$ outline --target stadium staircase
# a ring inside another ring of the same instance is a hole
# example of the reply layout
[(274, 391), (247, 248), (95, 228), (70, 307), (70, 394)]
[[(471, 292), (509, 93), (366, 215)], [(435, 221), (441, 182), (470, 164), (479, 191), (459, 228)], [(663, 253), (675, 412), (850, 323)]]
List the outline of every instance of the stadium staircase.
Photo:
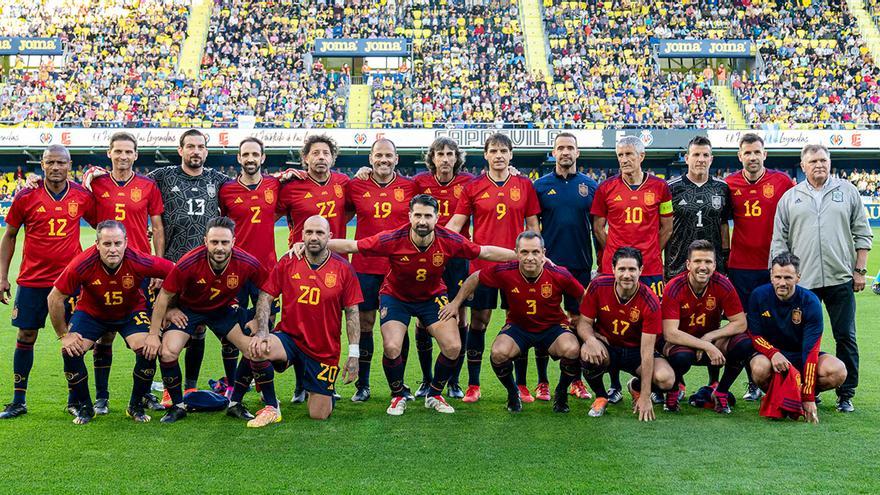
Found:
[(859, 31), (866, 44), (872, 58), (876, 61), (880, 60), (880, 32), (871, 15), (866, 9), (864, 0), (847, 0), (846, 2), (850, 13), (854, 16), (857, 21)]
[(733, 129), (743, 129), (747, 127), (747, 123), (743, 114), (738, 100), (728, 85), (712, 85), (711, 89), (716, 98), (716, 103), (723, 116), (728, 128)]
[(519, 8), (523, 31), (526, 60), (529, 70), (533, 74), (542, 74), (549, 85), (553, 83), (547, 52), (548, 43), (544, 29), (544, 25), (542, 13), (541, 0), (519, 0)]
[(193, 0), (190, 10), (190, 16), (188, 21), (186, 37), (181, 48), (181, 55), (179, 61), (179, 70), (185, 74), (188, 78), (196, 78), (199, 72), (203, 52), (206, 45), (213, 3), (211, 0)]
[(371, 98), (371, 87), (366, 84), (351, 84), (346, 118), (346, 122), (349, 127), (368, 127)]

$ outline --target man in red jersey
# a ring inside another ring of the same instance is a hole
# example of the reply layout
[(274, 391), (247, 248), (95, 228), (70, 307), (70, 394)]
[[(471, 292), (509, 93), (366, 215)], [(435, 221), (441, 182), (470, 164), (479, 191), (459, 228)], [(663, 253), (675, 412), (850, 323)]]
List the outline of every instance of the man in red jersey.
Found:
[[(207, 326), (220, 338), (226, 338), (245, 353), (235, 377), (246, 375), (251, 371), (248, 359), (253, 355), (246, 349), (251, 340), (244, 335), (240, 324), (241, 316), (237, 302), (242, 285), (251, 282), (261, 287), (267, 275), (265, 268), (256, 258), (234, 245), (235, 223), (227, 217), (217, 217), (208, 222), (204, 245), (194, 249), (184, 255), (164, 281), (163, 286), (155, 302), (145, 354), (148, 359), (155, 357), (153, 350), (158, 340), (162, 324), (165, 320), (171, 299), (177, 295), (177, 306), (184, 316), (173, 319), (162, 333), (160, 363), (165, 387), (173, 404), (161, 421), (165, 423), (172, 423), (186, 416), (178, 356), (199, 326)], [(258, 384), (274, 379), (271, 366), (254, 370), (253, 375)], [(247, 411), (230, 407), (226, 413), (244, 419), (254, 419)], [(263, 393), (267, 407), (277, 410), (277, 401), (273, 395)]]
[[(467, 184), (462, 192), (454, 214), (445, 227), (460, 233), (472, 215), (474, 228), (473, 237), (474, 242), (481, 245), (492, 244), (510, 249), (514, 249), (517, 236), (525, 229), (536, 232), (540, 230), (537, 216), (540, 212), (537, 196), (531, 181), (526, 177), (512, 175), (510, 169), (514, 144), (506, 134), (496, 133), (489, 136), (484, 143), (484, 157), (488, 163), (488, 173)], [(471, 318), (466, 347), (469, 378), (469, 384), (463, 402), (477, 402), (480, 398), (480, 372), (485, 343), (485, 335), (492, 311), (498, 304), (498, 289), (487, 287), (478, 287), (471, 302)], [(517, 363), (517, 374), (521, 384), (520, 389), (522, 399), (527, 402), (535, 401), (525, 385), (526, 352)], [(471, 271), (492, 267), (492, 263), (481, 261), (472, 263)], [(502, 297), (501, 307), (506, 309), (507, 305)]]
[[(164, 211), (164, 205), (159, 187), (153, 179), (133, 172), (133, 166), (138, 157), (137, 142), (134, 136), (126, 132), (116, 132), (111, 137), (107, 154), (111, 161), (112, 168), (109, 174), (97, 176), (92, 180), (90, 186), (96, 203), (96, 221), (114, 220), (122, 223), (126, 228), (127, 245), (140, 253), (147, 254), (151, 253), (150, 239), (147, 231), (149, 222), (152, 233), (152, 241), (156, 256), (163, 256), (165, 241), (162, 215)], [(116, 332), (107, 332), (96, 342), (93, 353), (96, 392), (95, 413), (100, 415), (109, 413), (109, 394), (108, 387), (112, 358), (112, 346)], [(147, 303), (147, 312), (151, 310), (155, 294), (153, 290), (161, 286), (161, 280), (145, 278), (142, 287)], [(144, 397), (151, 409), (165, 410), (154, 396), (148, 393)]]
[[(461, 170), (465, 161), (465, 151), (460, 149), (456, 141), (447, 137), (439, 137), (434, 140), (426, 153), (424, 158), (428, 171), (417, 174), (413, 179), (416, 184), (418, 193), (430, 195), (437, 199), (439, 208), (438, 221), (441, 225), (446, 225), (454, 213), (465, 186), (474, 179), (474, 176)], [(416, 347), (423, 378), (415, 397), (426, 397), (432, 380), (433, 346), (431, 337), (421, 322), (417, 322), (415, 337)], [(466, 259), (454, 258), (447, 263), (443, 276), (449, 299), (455, 298), (461, 285), (468, 276), (470, 263)], [(455, 370), (447, 383), (447, 393), (450, 398), (462, 399), (465, 395), (458, 383), (463, 359), (459, 359)], [(459, 310), (458, 320), (460, 340), (464, 346), (467, 336), (466, 306), (462, 305)], [(469, 222), (466, 222), (460, 233), (469, 239)]]
[[(744, 169), (731, 174), (724, 178), (729, 187), (733, 219), (733, 231), (728, 267), (728, 275), (739, 296), (743, 306), (747, 307), (751, 292), (759, 286), (770, 283), (768, 265), (775, 213), (779, 202), (785, 192), (795, 186), (792, 179), (783, 172), (764, 168), (767, 157), (763, 139), (755, 133), (746, 133), (741, 136), (737, 155)], [(763, 393), (750, 378), (747, 392), (743, 398), (749, 401), (759, 400)]]
[[(645, 156), (644, 144), (636, 136), (626, 136), (618, 141), (615, 149), (621, 173), (602, 182), (597, 189), (591, 208), (593, 219), (593, 230), (598, 246), (602, 251), (599, 272), (605, 274), (612, 273), (611, 259), (618, 248), (626, 246), (636, 247), (643, 255), (645, 262), (640, 281), (648, 286), (658, 297), (662, 297), (663, 287), (663, 266), (661, 253), (670, 237), (673, 226), (673, 210), (669, 188), (665, 181), (643, 171), (642, 166)], [(618, 373), (611, 372), (610, 403), (616, 403), (622, 400), (621, 387)]]
[(464, 283), (458, 295), (441, 313), (441, 319), (454, 317), (462, 303), (481, 285), (497, 288), (503, 292), (509, 304), (506, 323), (492, 345), (491, 360), (493, 369), (508, 392), (507, 407), (510, 412), (521, 412), (522, 406), (519, 391), (512, 375), (513, 369), (512, 360), (529, 347), (544, 347), (550, 355), (560, 359), (560, 381), (555, 391), (553, 408), (555, 412), (565, 413), (569, 411), (567, 390), (572, 381), (580, 375), (578, 358), (580, 346), (576, 337), (569, 327), (569, 320), (562, 308), (563, 294), (579, 302), (584, 294), (584, 288), (566, 269), (546, 264), (544, 241), (540, 234), (526, 230), (517, 236), (516, 247), (517, 261), (496, 265), (474, 272)]
[[(114, 220), (106, 220), (98, 224), (96, 244), (75, 257), (56, 280), (48, 298), (50, 317), (56, 333), (61, 341), (65, 376), (74, 400), (79, 406), (74, 420), (74, 424), (87, 424), (95, 415), (88, 387), (88, 374), (82, 356), (107, 332), (119, 332), (136, 355), (133, 376), (134, 381), (126, 415), (137, 422), (148, 422), (151, 418), (144, 413), (143, 396), (149, 392), (155, 372), (155, 354), (158, 349), (158, 342), (147, 343), (150, 321), (146, 311), (146, 301), (141, 288), (143, 280), (153, 277), (163, 280), (175, 265), (170, 261), (127, 248), (126, 230), (122, 223)], [(80, 292), (68, 331), (65, 301)]]
[[(225, 183), (219, 189), (220, 214), (234, 220), (236, 227), (236, 246), (257, 258), (268, 273), (277, 262), (275, 247), (274, 225), (277, 218), (276, 212), (280, 188), (280, 181), (273, 176), (261, 173), (262, 165), (265, 161), (264, 147), (262, 141), (254, 137), (247, 137), (240, 142), (237, 159), (241, 167), (241, 172), (236, 178)], [(238, 347), (223, 338), (221, 350), (225, 373), (215, 390), (222, 393), (230, 394), (239, 356)], [(242, 285), (238, 298), (240, 309), (247, 314), (247, 321), (253, 318), (259, 293), (259, 287), (249, 282)], [(277, 305), (274, 305), (272, 315), (277, 314)]]
[[(373, 143), (369, 157), (372, 172), (367, 180), (355, 178), (348, 183), (346, 203), (357, 214), (357, 225), (355, 239), (359, 240), (400, 226), (408, 221), (409, 202), (415, 194), (416, 186), (413, 181), (397, 174), (395, 170), (399, 159), (395, 144), (387, 139), (380, 139)], [(357, 402), (367, 401), (371, 395), (369, 378), (374, 346), (373, 337), (373, 328), (379, 303), (379, 290), (391, 265), (386, 256), (367, 256), (356, 253), (352, 258), (352, 264), (357, 274), (364, 300), (359, 306), (360, 330), (360, 365), (358, 379), (356, 383), (357, 391), (351, 400)], [(407, 333), (403, 345), (403, 357), (408, 356), (409, 340)], [(406, 388), (409, 398), (413, 398)]]
[(44, 326), (48, 310), (47, 298), (54, 282), (69, 260), (81, 252), (80, 237), (80, 220), (84, 218), (90, 223), (94, 223), (94, 198), (88, 191), (67, 178), (71, 163), (69, 151), (62, 145), (50, 145), (43, 153), (41, 164), (45, 178), (39, 187), (20, 191), (15, 197), (5, 219), (7, 227), (0, 241), (0, 302), (8, 304), (10, 297), (9, 267), (14, 254), (17, 236), (21, 228), (25, 229), (24, 251), (17, 281), (18, 287), (12, 312), (12, 325), (18, 328), (16, 347), (13, 358), (13, 399), (0, 414), (0, 419), (14, 418), (27, 412), (26, 395), (29, 374), (33, 365), (33, 349), (39, 329)]
[(442, 413), (453, 413), (454, 409), (446, 403), (441, 394), (459, 359), (461, 346), (455, 322), (449, 320), (441, 321), (439, 315), (440, 309), (449, 302), (442, 276), (448, 260), (455, 258), (477, 259), (500, 262), (516, 258), (512, 250), (491, 246), (480, 246), (445, 228), (437, 226), (439, 206), (436, 199), (427, 195), (417, 195), (411, 201), (409, 207), (409, 222), (393, 230), (386, 231), (356, 241), (330, 240), (328, 248), (340, 254), (360, 253), (369, 256), (381, 256), (389, 260), (390, 268), (380, 291), (380, 313), (384, 355), (383, 366), (392, 394), (391, 403), (386, 412), (390, 415), (399, 416), (406, 410), (406, 400), (403, 380), (405, 365), (402, 354), (403, 342), (411, 318), (418, 318), (437, 341), (442, 352), (437, 359), (425, 406)]
[[(272, 271), (262, 287), (255, 321), (249, 322), (258, 351), (257, 358), (271, 362), (279, 373), (291, 366), (304, 368), (304, 387), (308, 395), (308, 410), (311, 418), (322, 420), (329, 417), (334, 407), (341, 346), (341, 313), (345, 312), (348, 343), (348, 357), (342, 372), (343, 383), (347, 384), (356, 379), (358, 373), (359, 333), (358, 303), (362, 302), (359, 284), (353, 268), (345, 258), (329, 251), (326, 246), (332, 235), (329, 222), (323, 216), (315, 215), (305, 220), (301, 225), (304, 257), (284, 256)], [(281, 320), (271, 334), (266, 331), (271, 300), (280, 296), (283, 302)], [(250, 385), (249, 381), (236, 381), (232, 401), (240, 402)], [(273, 423), (271, 413), (262, 412), (247, 426), (260, 427)], [(264, 395), (267, 387), (275, 387), (273, 382), (261, 387)]]
[[(734, 287), (727, 278), (716, 271), (716, 246), (708, 240), (695, 240), (688, 247), (686, 270), (667, 283), (662, 305), (664, 345), (662, 351), (675, 373), (675, 385), (672, 393), (666, 394), (664, 409), (671, 412), (679, 411), (679, 394), (675, 392), (683, 381), (683, 377), (694, 364), (705, 366), (725, 366), (724, 373), (719, 382), (710, 387), (703, 387), (690, 398), (691, 404), (700, 408), (713, 401), (715, 412), (729, 414), (734, 402), (728, 389), (738, 376), (753, 353), (751, 340), (746, 333), (746, 317)], [(729, 321), (721, 326), (722, 316)]]
[(642, 254), (634, 247), (620, 247), (613, 255), (611, 261), (613, 275), (601, 275), (591, 281), (581, 304), (578, 325), (578, 334), (582, 340), (581, 355), (582, 365), (589, 384), (597, 395), (588, 414), (592, 417), (603, 416), (609, 402), (602, 375), (607, 371), (622, 370), (635, 376), (627, 384), (633, 400), (633, 412), (637, 413), (640, 421), (650, 421), (655, 419), (651, 397), (652, 383), (657, 391), (670, 390), (674, 383), (674, 373), (667, 361), (655, 353), (656, 337), (662, 333), (661, 308), (656, 295), (643, 283), (639, 281), (642, 269)]

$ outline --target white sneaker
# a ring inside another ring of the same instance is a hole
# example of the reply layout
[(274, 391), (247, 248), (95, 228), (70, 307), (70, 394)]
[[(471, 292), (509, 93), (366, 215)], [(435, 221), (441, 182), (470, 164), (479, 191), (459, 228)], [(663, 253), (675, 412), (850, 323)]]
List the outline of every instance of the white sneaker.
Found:
[(426, 398), (425, 403), (425, 407), (429, 409), (433, 409), (438, 412), (443, 413), (450, 414), (455, 412), (454, 408), (448, 404), (442, 396), (431, 396)]
[(394, 416), (399, 416), (403, 415), (406, 408), (406, 398), (402, 396), (398, 397), (393, 397), (389, 406), (386, 410), (386, 414)]

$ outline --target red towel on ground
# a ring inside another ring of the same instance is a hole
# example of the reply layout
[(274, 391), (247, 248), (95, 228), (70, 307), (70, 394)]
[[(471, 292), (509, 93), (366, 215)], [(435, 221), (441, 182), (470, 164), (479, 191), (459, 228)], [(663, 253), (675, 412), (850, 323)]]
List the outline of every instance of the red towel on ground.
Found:
[(759, 412), (760, 416), (776, 419), (789, 418), (797, 420), (804, 415), (801, 392), (801, 375), (797, 369), (790, 367), (787, 373), (774, 372), (770, 385), (762, 401)]

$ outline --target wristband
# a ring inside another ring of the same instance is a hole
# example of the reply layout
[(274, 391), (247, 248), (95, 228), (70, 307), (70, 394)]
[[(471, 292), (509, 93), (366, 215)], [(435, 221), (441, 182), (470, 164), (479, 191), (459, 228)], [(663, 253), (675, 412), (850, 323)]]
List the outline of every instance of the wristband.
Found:
[(360, 355), (359, 344), (350, 344), (349, 346), (348, 357), (351, 358), (360, 358)]

